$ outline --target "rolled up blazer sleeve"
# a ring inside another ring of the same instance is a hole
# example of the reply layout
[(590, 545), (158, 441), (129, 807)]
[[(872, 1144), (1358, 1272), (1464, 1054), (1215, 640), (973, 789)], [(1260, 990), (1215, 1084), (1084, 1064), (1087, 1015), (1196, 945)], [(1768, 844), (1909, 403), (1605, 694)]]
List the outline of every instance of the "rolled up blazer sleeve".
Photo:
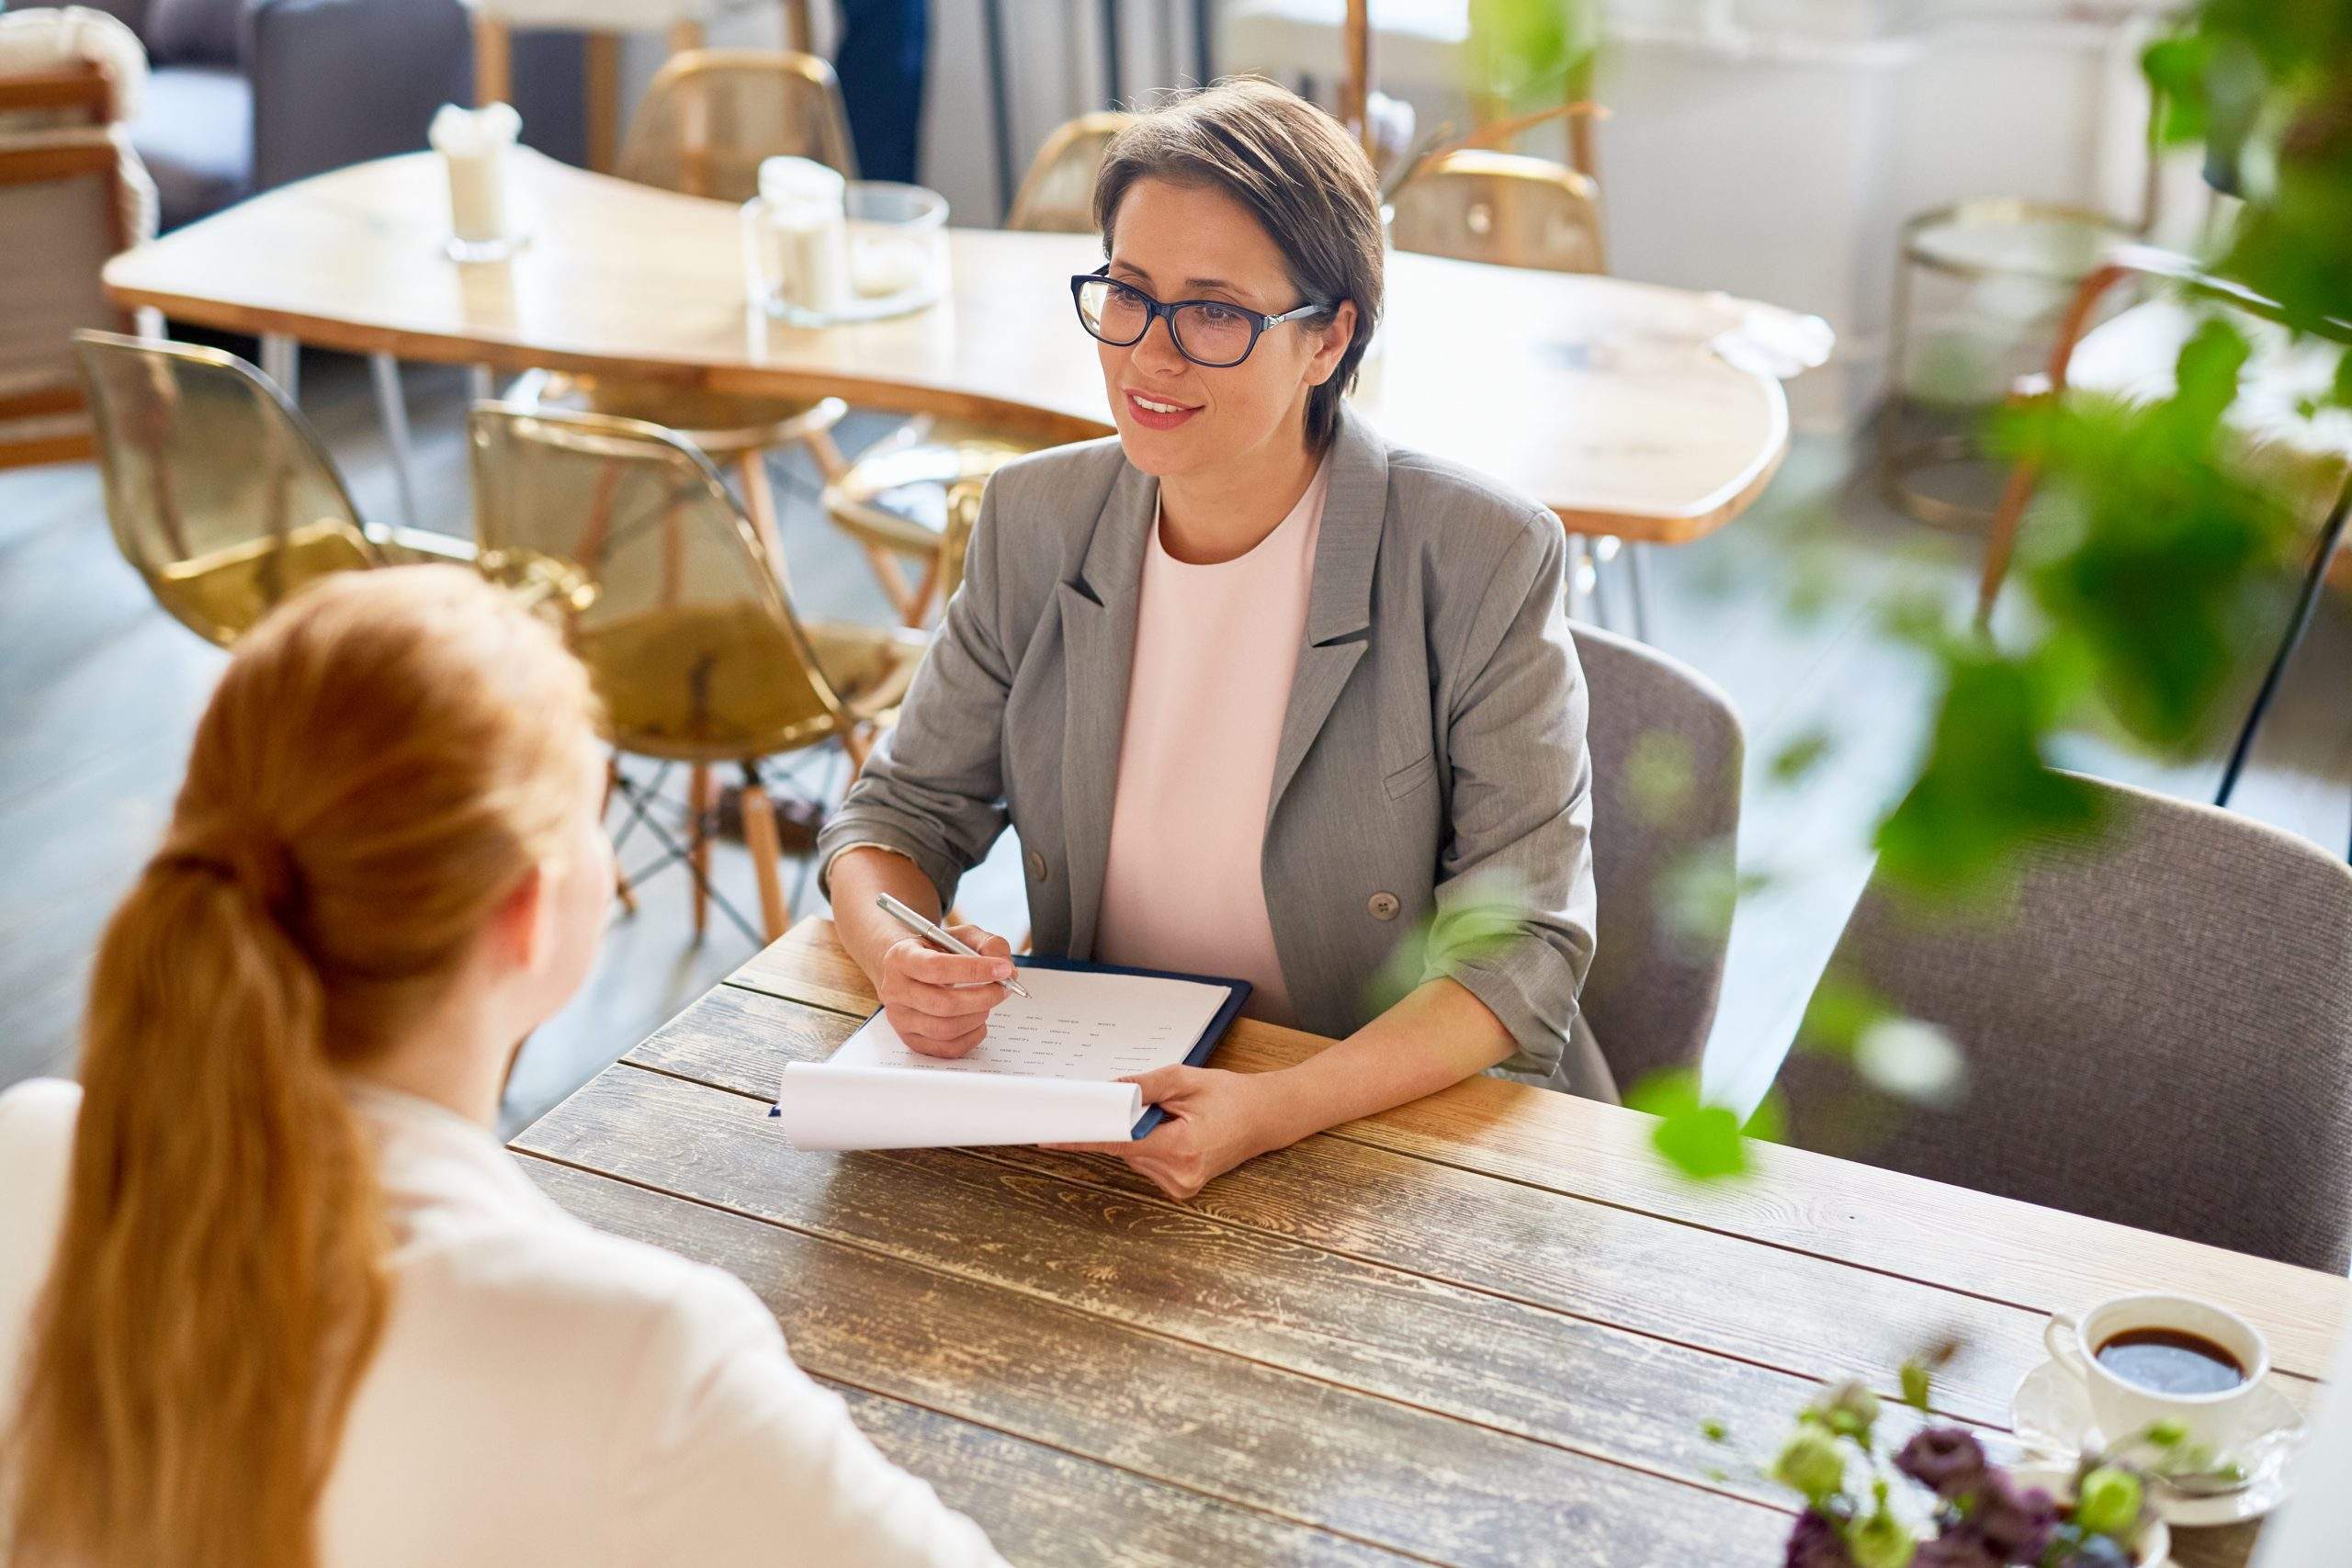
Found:
[(1500, 560), (1469, 622), (1453, 668), (1462, 671), (1446, 711), (1452, 784), (1451, 828), (1434, 891), (1436, 916), (1423, 978), (1451, 977), (1469, 989), (1508, 1029), (1520, 1048), (1503, 1068), (1544, 1075), (1558, 1067), (1577, 1013), (1577, 998), (1596, 946), (1596, 896), (1591, 855), (1592, 780), (1587, 740), (1588, 695), (1562, 604), (1566, 539), (1555, 520), (1543, 514)]
[(1000, 577), (998, 558), (998, 484), (986, 490), (967, 553), (963, 584), (946, 607), (940, 630), (901, 705), (897, 725), (874, 750), (844, 806), (829, 818), (819, 839), (820, 886), (830, 897), (830, 863), (842, 850), (865, 843), (893, 850), (912, 859), (938, 891), (943, 909), (953, 904), (960, 878), (985, 857), (1006, 825), (1001, 758), (1002, 715), (1014, 671), (1006, 649), (998, 640)]

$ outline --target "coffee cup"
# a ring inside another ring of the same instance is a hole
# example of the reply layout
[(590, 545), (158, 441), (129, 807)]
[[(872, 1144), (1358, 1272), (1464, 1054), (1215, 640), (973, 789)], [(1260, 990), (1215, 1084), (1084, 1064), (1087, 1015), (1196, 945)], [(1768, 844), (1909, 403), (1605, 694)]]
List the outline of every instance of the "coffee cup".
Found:
[(2055, 1314), (2045, 1327), (2045, 1345), (2057, 1364), (2082, 1383), (2102, 1439), (2109, 1445), (2129, 1443), (2162, 1422), (2182, 1434), (2186, 1443), (2224, 1459), (2263, 1435), (2257, 1426), (2272, 1407), (2259, 1397), (2271, 1363), (2263, 1335), (2237, 1314), (2198, 1298), (2168, 1293), (2142, 1293), (2113, 1298), (2081, 1312)]

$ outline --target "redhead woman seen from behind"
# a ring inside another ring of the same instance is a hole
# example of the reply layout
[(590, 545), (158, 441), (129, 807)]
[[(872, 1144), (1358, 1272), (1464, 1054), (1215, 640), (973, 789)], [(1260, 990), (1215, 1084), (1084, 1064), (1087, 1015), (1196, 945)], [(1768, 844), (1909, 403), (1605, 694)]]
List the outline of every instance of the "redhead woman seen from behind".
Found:
[(421, 567), (334, 576), (297, 597), (241, 643), (203, 716), (167, 835), (106, 929), (92, 981), (79, 1087), (36, 1080), (0, 1098), (0, 1556), (19, 1568), (310, 1568), (374, 1564), (996, 1563), (981, 1532), (869, 1447), (839, 1402), (795, 1369), (767, 1311), (732, 1277), (585, 1227), (547, 1198), (489, 1132), (518, 1043), (571, 998), (593, 964), (612, 886), (593, 694), (556, 634), (495, 589), (457, 568)]

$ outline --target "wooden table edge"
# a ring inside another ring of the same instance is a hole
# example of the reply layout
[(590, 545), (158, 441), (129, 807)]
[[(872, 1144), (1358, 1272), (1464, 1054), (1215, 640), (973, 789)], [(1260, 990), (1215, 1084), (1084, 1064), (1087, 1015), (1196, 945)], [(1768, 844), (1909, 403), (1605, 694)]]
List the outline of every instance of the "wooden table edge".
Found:
[[(951, 389), (840, 370), (806, 370), (605, 355), (493, 337), (475, 337), (279, 310), (258, 304), (119, 283), (116, 274), (141, 254), (135, 249), (109, 260), (101, 274), (105, 294), (126, 310), (154, 309), (168, 318), (225, 332), (290, 337), (307, 344), (351, 354), (438, 364), (479, 366), (515, 375), (537, 369), (649, 379), (723, 394), (787, 400), (838, 397), (887, 412), (973, 420), (1049, 446), (1099, 439), (1115, 434), (1115, 426), (1097, 417)], [(1791, 439), (1785, 391), (1780, 382), (1758, 372), (1747, 373), (1766, 397), (1770, 414), (1770, 440), (1747, 469), (1686, 511), (1660, 513), (1550, 506), (1566, 533), (1668, 547), (1696, 543), (1719, 531), (1757, 502), (1787, 457)]]

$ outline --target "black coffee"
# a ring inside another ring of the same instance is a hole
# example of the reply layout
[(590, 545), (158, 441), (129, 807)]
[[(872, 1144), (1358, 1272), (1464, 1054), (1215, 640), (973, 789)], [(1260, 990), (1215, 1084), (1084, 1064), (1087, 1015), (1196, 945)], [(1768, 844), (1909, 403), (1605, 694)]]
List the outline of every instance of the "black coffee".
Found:
[(2168, 1328), (2148, 1327), (2120, 1331), (2098, 1347), (2097, 1360), (2121, 1380), (2159, 1393), (2183, 1395), (2215, 1393), (2236, 1388), (2245, 1382), (2245, 1371), (2227, 1348), (2199, 1335)]

